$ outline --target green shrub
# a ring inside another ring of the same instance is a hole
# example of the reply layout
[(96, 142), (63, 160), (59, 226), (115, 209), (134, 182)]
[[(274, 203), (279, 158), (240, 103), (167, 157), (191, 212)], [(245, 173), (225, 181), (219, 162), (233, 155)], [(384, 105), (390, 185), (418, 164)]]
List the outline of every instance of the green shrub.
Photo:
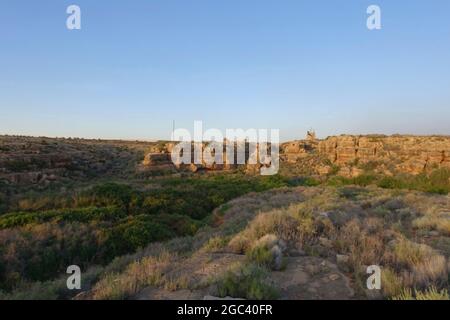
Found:
[(400, 175), (393, 177), (384, 177), (376, 184), (380, 187), (390, 189), (405, 189), (416, 190), (433, 193), (444, 194), (448, 194), (450, 191), (450, 169), (438, 169), (433, 171), (429, 174), (423, 173), (415, 176), (413, 175)]
[(331, 176), (327, 181), (327, 185), (332, 186), (338, 187), (339, 186), (350, 185), (354, 182), (351, 179), (340, 176)]
[(105, 183), (94, 187), (90, 190), (83, 194), (92, 198), (93, 204), (101, 206), (109, 206), (114, 205), (123, 207), (129, 212), (132, 207), (140, 205), (141, 199), (141, 195), (130, 186), (121, 184), (113, 183)]
[(230, 239), (227, 237), (217, 237), (210, 238), (207, 242), (201, 249), (207, 252), (216, 252), (221, 250), (225, 248), (227, 245)]
[(267, 283), (267, 278), (268, 272), (265, 268), (252, 264), (247, 264), (249, 265), (240, 266), (229, 271), (219, 280), (217, 284), (219, 296), (222, 297), (231, 296), (229, 297), (257, 300), (266, 300), (275, 299), (279, 296), (277, 290)]
[(353, 183), (356, 185), (363, 186), (367, 186), (373, 184), (377, 179), (378, 178), (374, 175), (364, 174), (360, 175), (360, 176), (353, 178)]
[(91, 263), (101, 263), (104, 253), (101, 240), (95, 227), (73, 222), (56, 224), (48, 223), (17, 229), (12, 229), (2, 235), (0, 242), (0, 289), (9, 290), (13, 289), (22, 282), (33, 281), (45, 281), (65, 272), (67, 266), (75, 264), (84, 269)]
[(142, 217), (132, 218), (128, 221), (120, 224), (110, 229), (104, 231), (104, 237), (107, 239), (105, 245), (107, 249), (107, 256), (110, 260), (116, 256), (135, 251), (139, 248), (141, 248), (152, 242), (166, 240), (174, 237), (175, 233), (163, 224), (152, 221), (144, 216)]
[(360, 194), (365, 193), (368, 191), (364, 189), (359, 187), (346, 186), (348, 187), (344, 187), (338, 190), (339, 194), (340, 197), (348, 199), (356, 199)]
[(295, 178), (288, 180), (288, 185), (291, 186), (316, 186), (320, 185), (320, 181), (317, 180), (311, 177), (299, 177)]
[(88, 207), (89, 208), (55, 210), (36, 212), (22, 212), (10, 213), (0, 216), (0, 229), (4, 229), (32, 224), (39, 224), (53, 221), (58, 222), (66, 221), (67, 222), (75, 222), (106, 221), (117, 221), (127, 216), (126, 214), (122, 209), (114, 207), (106, 207), (102, 208)]
[(253, 248), (252, 248), (247, 252), (247, 256), (249, 260), (257, 264), (258, 265), (265, 266), (270, 268), (273, 264), (274, 260), (274, 256), (270, 249), (266, 246), (257, 246)]
[(236, 174), (198, 176), (183, 179), (177, 178), (162, 179), (157, 181), (154, 188), (149, 188), (145, 191), (136, 190), (130, 185), (115, 183), (102, 183), (83, 191), (65, 192), (28, 193), (8, 204), (17, 211), (0, 215), (0, 232), (4, 232), (0, 238), (0, 289), (11, 291), (23, 282), (50, 280), (62, 273), (68, 265), (76, 263), (84, 269), (93, 264), (106, 264), (118, 256), (134, 252), (152, 242), (164, 241), (179, 236), (192, 236), (203, 226), (214, 209), (224, 205), (223, 210), (227, 209), (226, 202), (246, 193), (263, 191), (289, 185), (282, 176), (264, 177), (252, 177)]

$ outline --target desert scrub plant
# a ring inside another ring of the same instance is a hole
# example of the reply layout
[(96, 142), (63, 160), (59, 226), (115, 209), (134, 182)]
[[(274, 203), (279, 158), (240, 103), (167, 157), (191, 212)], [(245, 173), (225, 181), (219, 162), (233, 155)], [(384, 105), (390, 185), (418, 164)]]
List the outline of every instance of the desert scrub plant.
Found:
[(403, 291), (405, 287), (402, 277), (397, 274), (394, 270), (388, 267), (383, 267), (381, 274), (381, 286), (384, 297), (391, 298), (400, 295)]
[(450, 213), (438, 213), (434, 214), (425, 215), (421, 217), (414, 220), (412, 225), (417, 229), (435, 230), (447, 236), (450, 236)]
[(217, 284), (218, 295), (221, 297), (225, 297), (229, 296), (235, 298), (241, 298), (255, 300), (269, 300), (278, 298), (278, 291), (267, 282), (268, 272), (266, 268), (253, 264), (240, 265), (240, 264), (231, 267), (227, 272), (218, 279)]
[(425, 259), (422, 263), (418, 264), (413, 267), (413, 278), (415, 282), (418, 286), (428, 286), (431, 284), (444, 284), (448, 280), (447, 263), (445, 257), (440, 255), (435, 254), (427, 259)]
[(406, 239), (402, 238), (395, 243), (393, 247), (394, 260), (400, 268), (405, 268), (412, 267), (422, 262), (428, 258), (432, 255), (432, 250), (428, 246), (415, 243)]
[(65, 275), (53, 280), (46, 281), (28, 282), (22, 283), (13, 290), (11, 292), (5, 293), (0, 292), (0, 300), (66, 300), (71, 299), (81, 292), (89, 290), (94, 282), (98, 280), (99, 276), (102, 274), (103, 268), (96, 266), (94, 266), (83, 272), (82, 285), (81, 290), (69, 290), (67, 287), (67, 278)]
[(433, 286), (429, 288), (428, 287), (425, 291), (415, 290), (414, 291), (410, 288), (404, 288), (400, 294), (392, 298), (392, 300), (450, 300), (450, 298), (447, 290), (443, 289), (439, 291), (436, 287)]
[(203, 246), (200, 250), (204, 252), (216, 252), (224, 250), (227, 246), (229, 242), (229, 237), (225, 237), (215, 236), (217, 237), (210, 238)]
[(375, 183), (377, 179), (377, 178), (375, 175), (371, 174), (363, 174), (353, 178), (353, 182), (355, 185), (362, 186), (367, 186)]
[(340, 197), (350, 200), (357, 200), (358, 196), (359, 196), (362, 194), (367, 193), (367, 190), (363, 188), (359, 187), (351, 186), (347, 186), (340, 188), (338, 191)]
[(431, 193), (444, 194), (448, 194), (450, 191), (450, 169), (443, 168), (434, 170), (430, 173), (422, 173), (418, 175), (399, 174), (399, 175), (392, 177), (384, 177), (378, 181), (377, 180), (377, 185), (382, 188), (393, 189), (402, 189), (417, 190)]
[(383, 261), (383, 256), (385, 247), (380, 234), (369, 234), (368, 230), (365, 229), (359, 220), (353, 219), (345, 224), (337, 234), (336, 245), (336, 249), (340, 252), (349, 254), (349, 266), (354, 270), (360, 270), (362, 265), (367, 265), (378, 264)]
[(103, 207), (99, 208), (95, 207), (91, 207), (76, 209), (67, 209), (43, 211), (31, 212), (16, 212), (5, 214), (0, 217), (0, 229), (5, 229), (33, 224), (37, 224), (49, 222), (85, 222), (85, 223), (93, 221), (118, 221), (121, 219), (126, 217), (126, 213), (121, 209), (113, 206), (111, 207)]
[[(312, 240), (316, 234), (316, 229), (317, 225), (310, 211), (303, 210), (301, 209), (297, 211), (296, 218), (298, 222), (298, 227), (297, 229), (298, 233), (297, 237), (298, 241), (302, 246), (306, 244)], [(295, 239), (289, 239), (294, 241)]]
[(316, 186), (320, 185), (320, 181), (312, 177), (295, 177), (297, 178), (292, 178), (288, 180), (288, 185), (292, 187), (303, 186), (307, 186), (309, 187)]
[(272, 254), (271, 249), (266, 246), (256, 246), (251, 249), (246, 254), (250, 261), (262, 266), (266, 266), (270, 268), (274, 263), (274, 254)]
[(146, 257), (139, 261), (133, 263), (128, 266), (125, 271), (119, 274), (114, 273), (110, 273), (104, 276), (100, 281), (96, 283), (93, 289), (93, 298), (96, 300), (119, 300), (131, 297), (137, 293), (143, 288), (147, 286), (160, 286), (164, 284), (164, 271), (168, 267), (175, 257), (165, 250), (160, 255), (152, 257)]
[(188, 289), (190, 286), (190, 280), (188, 276), (184, 275), (183, 275), (179, 277), (165, 277), (164, 280), (163, 285), (164, 289), (168, 290), (169, 291), (176, 291), (182, 289)]
[(285, 241), (294, 241), (298, 240), (300, 236), (299, 225), (299, 221), (288, 213), (286, 209), (280, 209), (258, 214), (247, 226), (248, 227), (239, 233), (230, 241), (229, 246), (234, 253), (243, 253), (250, 249), (255, 243), (259, 239), (268, 234), (274, 234), (276, 237)]
[(406, 269), (410, 271), (409, 277), (416, 287), (428, 287), (435, 284), (440, 285), (448, 280), (447, 263), (445, 257), (438, 254), (429, 246), (412, 242), (406, 239), (401, 239), (394, 245), (392, 258), (399, 269)]
[(283, 256), (283, 250), (285, 246), (284, 242), (279, 240), (276, 236), (272, 234), (268, 234), (259, 239), (247, 253), (247, 258), (252, 262), (258, 264), (256, 265), (264, 266), (273, 270), (278, 270), (282, 269), (284, 265)]
[(350, 178), (346, 178), (341, 176), (331, 175), (326, 182), (327, 185), (330, 186), (338, 187), (352, 184), (352, 180)]

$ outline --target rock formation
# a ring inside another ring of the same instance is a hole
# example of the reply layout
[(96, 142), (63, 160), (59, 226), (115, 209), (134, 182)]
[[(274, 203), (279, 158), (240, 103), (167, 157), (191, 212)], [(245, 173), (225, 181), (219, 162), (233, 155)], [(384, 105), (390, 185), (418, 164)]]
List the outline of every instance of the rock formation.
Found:
[[(48, 184), (55, 181), (88, 177), (108, 174), (113, 175), (126, 174), (128, 169), (134, 170), (138, 158), (144, 159), (137, 164), (137, 173), (145, 177), (183, 171), (197, 172), (202, 171), (216, 171), (242, 169), (249, 174), (259, 174), (261, 167), (260, 161), (256, 164), (249, 164), (250, 152), (250, 144), (246, 142), (244, 161), (237, 165), (237, 142), (234, 146), (235, 151), (233, 155), (227, 155), (226, 144), (224, 142), (223, 164), (207, 164), (204, 160), (199, 164), (193, 160), (194, 148), (192, 144), (192, 164), (174, 165), (171, 158), (171, 153), (176, 144), (168, 141), (151, 142), (109, 141), (74, 139), (59, 139), (5, 136), (0, 136), (0, 183), (19, 185)], [(333, 173), (349, 177), (355, 177), (368, 170), (387, 175), (399, 173), (419, 174), (441, 168), (450, 168), (450, 136), (416, 136), (396, 135), (392, 136), (376, 135), (357, 136), (351, 135), (332, 136), (322, 140), (316, 138), (313, 131), (307, 133), (306, 139), (287, 142), (280, 145), (280, 167), (290, 174), (296, 167), (309, 174), (325, 175)], [(201, 148), (202, 152), (208, 147), (208, 143), (202, 143)]]
[(414, 174), (418, 174), (430, 169), (445, 168), (450, 168), (450, 137), (438, 136), (430, 136), (426, 137), (414, 136), (345, 136), (330, 137), (318, 143), (318, 153), (325, 155), (333, 164), (344, 166), (354, 163), (371, 163), (379, 165), (389, 166), (393, 169), (397, 171)]
[[(308, 132), (306, 139), (287, 142), (280, 145), (280, 158), (281, 164), (286, 166), (300, 164), (307, 166), (320, 175), (330, 174), (334, 167), (338, 169), (338, 174), (351, 177), (357, 176), (365, 171), (361, 167), (372, 168), (381, 173), (391, 175), (396, 172), (416, 174), (439, 168), (450, 168), (450, 137), (442, 136), (404, 136), (396, 135), (392, 136), (376, 135), (359, 136), (351, 135), (332, 136), (322, 140), (317, 139), (314, 132)], [(144, 165), (158, 169), (162, 164), (156, 164), (158, 157), (164, 158), (166, 166), (170, 165), (170, 155), (162, 156), (150, 154), (146, 156), (155, 160), (149, 161), (144, 161)], [(204, 164), (187, 167), (192, 171), (204, 169), (211, 170), (233, 169), (237, 166), (216, 165), (210, 166)], [(259, 167), (246, 164), (246, 171), (250, 173), (258, 173)], [(325, 158), (327, 162), (320, 161)], [(248, 159), (248, 151), (245, 158)]]

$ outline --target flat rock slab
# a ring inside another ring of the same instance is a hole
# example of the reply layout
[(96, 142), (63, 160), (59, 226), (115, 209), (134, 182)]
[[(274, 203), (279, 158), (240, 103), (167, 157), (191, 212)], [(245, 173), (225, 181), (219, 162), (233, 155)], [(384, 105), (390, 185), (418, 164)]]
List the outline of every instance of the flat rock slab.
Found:
[(272, 272), (271, 276), (271, 280), (274, 286), (278, 288), (280, 293), (280, 299), (295, 300), (310, 300), (314, 299), (337, 300), (346, 300), (354, 298), (354, 291), (351, 287), (349, 278), (340, 272), (335, 264), (319, 258), (311, 257), (293, 257), (287, 259), (287, 264), (286, 269), (282, 271)]
[[(345, 300), (354, 298), (354, 291), (351, 287), (349, 278), (340, 272), (335, 264), (329, 261), (314, 257), (303, 256), (286, 258), (286, 269), (279, 271), (272, 271), (269, 276), (269, 280), (280, 293), (280, 299), (293, 300), (311, 300), (315, 299), (336, 300)], [(245, 256), (230, 254), (198, 254), (174, 266), (168, 274), (172, 277), (189, 275), (189, 283), (207, 283), (206, 279), (219, 274), (235, 262), (244, 262)], [(217, 299), (211, 293), (211, 286), (205, 285), (193, 290), (181, 289), (172, 291), (161, 288), (147, 287), (134, 298), (140, 300), (192, 300)]]

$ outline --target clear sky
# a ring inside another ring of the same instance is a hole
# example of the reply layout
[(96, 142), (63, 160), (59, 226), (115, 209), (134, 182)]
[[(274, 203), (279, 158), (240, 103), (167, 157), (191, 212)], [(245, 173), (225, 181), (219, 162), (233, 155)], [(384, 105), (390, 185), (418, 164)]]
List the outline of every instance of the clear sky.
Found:
[[(11, 134), (136, 139), (169, 139), (172, 128), (172, 120), (176, 120), (176, 126), (191, 129), (195, 120), (203, 120), (205, 128), (278, 128), (283, 140), (303, 137), (307, 129), (314, 128), (320, 137), (344, 133), (375, 133), (450, 134), (450, 1), (446, 0), (199, 0), (71, 0), (0, 0), (0, 134)], [(66, 7), (71, 4), (80, 5), (82, 12), (82, 30), (69, 31), (66, 27)], [(382, 30), (369, 31), (366, 26), (366, 8), (372, 4), (380, 5), (382, 12)]]

